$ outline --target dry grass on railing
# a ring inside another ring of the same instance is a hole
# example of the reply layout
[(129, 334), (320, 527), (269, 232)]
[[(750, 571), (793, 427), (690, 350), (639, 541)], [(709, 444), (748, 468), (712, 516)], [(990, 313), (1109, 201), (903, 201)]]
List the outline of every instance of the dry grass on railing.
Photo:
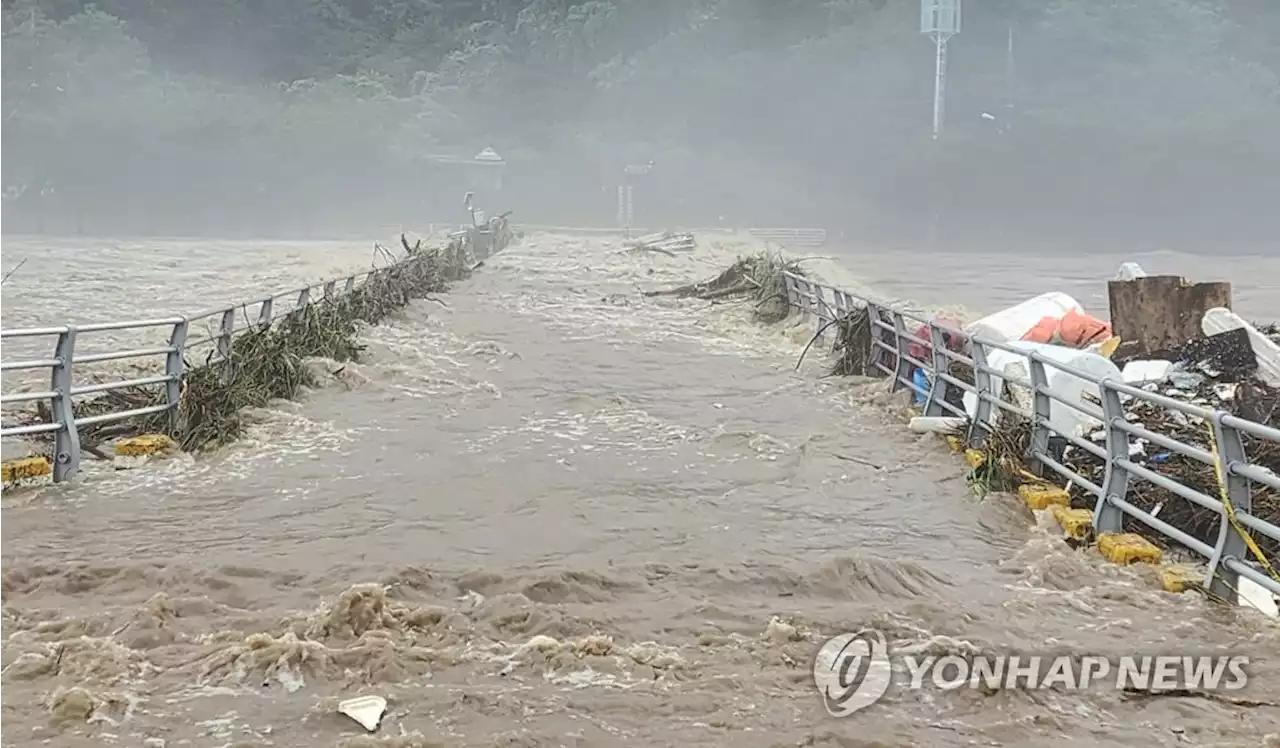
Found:
[(186, 376), (173, 435), (184, 450), (223, 444), (238, 438), (244, 427), (239, 414), (245, 408), (266, 406), (271, 400), (295, 398), (302, 388), (316, 386), (314, 375), (305, 365), (305, 359), (318, 357), (341, 361), (357, 361), (364, 349), (357, 339), (357, 320), (374, 325), (415, 299), (446, 290), (450, 282), (467, 276), (469, 264), (460, 241), (441, 249), (426, 250), (406, 245), (409, 258), (374, 275), (350, 295), (327, 300), (295, 312), (270, 328), (253, 330), (233, 340), (230, 371), (221, 362), (194, 370)]
[(784, 273), (789, 272), (795, 275), (804, 275), (797, 262), (786, 260), (780, 253), (762, 252), (739, 260), (715, 278), (663, 291), (644, 292), (644, 296), (675, 296), (679, 298), (694, 298), (713, 301), (734, 297), (751, 299), (755, 304), (755, 316), (760, 322), (773, 323), (788, 317), (789, 311)]
[(836, 341), (834, 346), (835, 360), (829, 372), (829, 376), (879, 376), (883, 374), (872, 365), (875, 355), (872, 342), (873, 335), (870, 311), (866, 306), (846, 312), (835, 321)]
[[(1142, 479), (1130, 477), (1126, 501), (1210, 546), (1216, 545), (1221, 521), (1219, 514)], [(1207, 451), (1211, 450), (1207, 423), (1200, 419), (1173, 415), (1169, 410), (1148, 401), (1133, 401), (1126, 407), (1131, 421), (1141, 423), (1146, 428)], [(1214, 467), (1178, 453), (1147, 445), (1145, 463), (1149, 469), (1216, 499), (1220, 496), (1219, 481)], [(1254, 385), (1254, 395), (1245, 395), (1243, 386), (1233, 405), (1236, 415), (1260, 421), (1275, 428), (1280, 426), (1280, 392), (1261, 390)], [(1101, 487), (1105, 477), (1105, 461), (1081, 449), (1068, 448), (1063, 464)], [(1245, 437), (1246, 453), (1252, 463), (1280, 475), (1280, 443)], [(1280, 494), (1266, 486), (1254, 483), (1251, 514), (1280, 527)], [(1168, 549), (1176, 544), (1139, 521), (1125, 516), (1124, 529), (1144, 536)], [(1273, 564), (1280, 564), (1280, 543), (1255, 532), (1254, 538)], [(1069, 489), (1073, 507), (1095, 509), (1096, 497), (1072, 485)], [(1162, 460), (1151, 460), (1156, 455), (1162, 455)], [(1145, 462), (1141, 456), (1134, 461)]]
[[(1027, 472), (1026, 459), (1030, 452), (1032, 431), (1030, 421), (1026, 418), (997, 408), (993, 415), (994, 425), (986, 436), (983, 447), (985, 458), (981, 465), (970, 470), (968, 477), (969, 486), (980, 498), (992, 492), (1015, 492), (1018, 486), (1026, 481)], [(1002, 398), (1007, 402), (1014, 402), (1009, 387), (1006, 382)], [(961, 375), (951, 374), (959, 379)]]

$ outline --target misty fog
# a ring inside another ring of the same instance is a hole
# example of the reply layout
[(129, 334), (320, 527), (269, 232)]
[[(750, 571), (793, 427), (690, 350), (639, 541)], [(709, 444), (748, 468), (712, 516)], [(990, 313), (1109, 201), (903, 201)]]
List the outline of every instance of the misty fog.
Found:
[[(259, 236), (371, 235), (380, 227), (460, 220), (462, 189), (476, 188), (485, 207), (516, 210), (518, 219), (542, 224), (613, 225), (619, 177), (626, 163), (655, 162), (636, 190), (635, 222), (644, 226), (818, 226), (854, 241), (1003, 249), (1090, 246), (1274, 251), (1280, 213), (1280, 5), (1276, 0), (964, 0), (962, 32), (950, 41), (945, 119), (940, 138), (931, 137), (934, 44), (921, 33), (917, 0), (316, 0), (144, 2), (140, 0), (5, 0), (3, 23), (3, 228), (8, 233)], [(458, 162), (490, 146), (508, 161), (500, 190)]]

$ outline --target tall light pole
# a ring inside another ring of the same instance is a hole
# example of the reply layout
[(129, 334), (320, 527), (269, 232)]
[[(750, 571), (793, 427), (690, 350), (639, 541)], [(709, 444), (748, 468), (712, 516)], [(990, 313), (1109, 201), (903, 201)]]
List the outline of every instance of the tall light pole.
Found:
[(934, 42), (936, 51), (932, 133), (933, 139), (937, 140), (943, 126), (945, 102), (946, 68), (947, 64), (946, 46), (949, 39), (961, 31), (961, 0), (921, 0), (921, 33), (929, 35)]
[(618, 223), (624, 228), (625, 238), (630, 239), (634, 221), (633, 200), (634, 185), (638, 177), (642, 177), (651, 173), (654, 163), (650, 161), (642, 164), (629, 164), (624, 167), (622, 184), (618, 186)]

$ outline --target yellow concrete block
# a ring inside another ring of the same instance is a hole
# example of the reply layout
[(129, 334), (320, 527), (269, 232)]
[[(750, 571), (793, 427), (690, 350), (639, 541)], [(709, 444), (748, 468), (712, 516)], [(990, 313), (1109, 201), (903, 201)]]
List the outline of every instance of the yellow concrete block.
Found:
[(1179, 593), (1194, 589), (1199, 589), (1202, 585), (1204, 575), (1189, 567), (1181, 566), (1167, 566), (1160, 569), (1159, 575), (1162, 588), (1167, 592)]
[(1108, 560), (1114, 563), (1124, 565), (1136, 562), (1158, 564), (1162, 558), (1162, 553), (1159, 548), (1143, 537), (1133, 533), (1114, 533), (1101, 535), (1098, 539), (1098, 550)]
[(126, 456), (131, 457), (155, 454), (169, 451), (176, 448), (176, 444), (168, 436), (160, 434), (149, 434), (124, 439), (116, 443), (114, 450), (116, 456)]
[(970, 468), (977, 469), (986, 463), (986, 455), (981, 451), (973, 449), (966, 449), (964, 453), (966, 461)]
[(960, 436), (948, 435), (944, 439), (953, 453), (960, 453), (964, 448), (964, 443)]
[(1052, 515), (1067, 536), (1076, 540), (1087, 540), (1093, 531), (1092, 523), (1093, 513), (1087, 509), (1073, 509), (1061, 504), (1054, 504), (1051, 508)]
[(1023, 484), (1018, 487), (1018, 494), (1030, 509), (1038, 511), (1047, 509), (1051, 506), (1069, 506), (1070, 500), (1068, 492), (1064, 489), (1054, 486), (1039, 484)]
[(42, 456), (33, 456), (0, 463), (0, 482), (7, 484), (18, 481), (41, 477), (51, 474), (52, 466), (48, 459)]

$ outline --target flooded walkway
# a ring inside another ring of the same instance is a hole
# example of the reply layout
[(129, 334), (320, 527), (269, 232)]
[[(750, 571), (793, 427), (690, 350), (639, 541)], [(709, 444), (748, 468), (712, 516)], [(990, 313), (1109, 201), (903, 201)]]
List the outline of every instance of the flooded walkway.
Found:
[[(825, 637), (873, 625), (900, 647), (940, 654), (1014, 650), (1105, 655), (1232, 652), (1250, 655), (1255, 700), (1280, 691), (1280, 629), (1256, 616), (1212, 609), (1196, 597), (1160, 593), (1150, 570), (1116, 568), (1071, 550), (1009, 497), (975, 498), (956, 461), (933, 438), (909, 435), (878, 385), (824, 378), (819, 356), (792, 371), (809, 329), (757, 326), (744, 305), (642, 298), (639, 292), (715, 275), (743, 245), (705, 246), (693, 257), (635, 256), (606, 240), (536, 236), (498, 257), (441, 301), (417, 301), (400, 319), (367, 331), (368, 357), (359, 364), (322, 363), (328, 384), (302, 401), (256, 414), (252, 437), (214, 456), (178, 458), (124, 473), (88, 466), (81, 484), (7, 497), (3, 512), (5, 745), (165, 745), (329, 746), (364, 732), (334, 710), (337, 698), (368, 692), (391, 700), (378, 745), (543, 746), (679, 745), (684, 746), (1235, 746), (1280, 732), (1280, 709), (1201, 699), (1131, 697), (1112, 691), (891, 691), (884, 702), (844, 720), (827, 716), (811, 679), (812, 657)], [(816, 265), (837, 284), (843, 271), (830, 262)]]

